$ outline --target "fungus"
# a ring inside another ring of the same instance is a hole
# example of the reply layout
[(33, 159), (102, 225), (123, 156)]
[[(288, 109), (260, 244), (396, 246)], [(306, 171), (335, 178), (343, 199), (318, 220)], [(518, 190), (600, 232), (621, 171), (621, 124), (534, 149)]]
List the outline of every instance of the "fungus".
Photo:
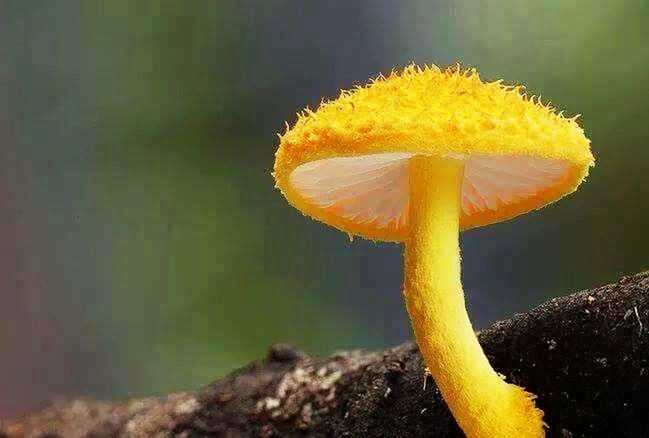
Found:
[(421, 353), (454, 417), (468, 437), (544, 437), (543, 412), (534, 405), (534, 395), (502, 379), (490, 365), (476, 337), (467, 314), (460, 277), (459, 231), (502, 221), (539, 208), (575, 191), (594, 163), (588, 140), (574, 118), (569, 118), (523, 93), (522, 88), (482, 81), (475, 70), (410, 66), (402, 71), (379, 77), (364, 86), (342, 92), (338, 99), (322, 103), (316, 111), (306, 110), (299, 114), (297, 122), (281, 136), (274, 167), (275, 182), (290, 203), (305, 214), (350, 234), (374, 240), (404, 242), (404, 298)]

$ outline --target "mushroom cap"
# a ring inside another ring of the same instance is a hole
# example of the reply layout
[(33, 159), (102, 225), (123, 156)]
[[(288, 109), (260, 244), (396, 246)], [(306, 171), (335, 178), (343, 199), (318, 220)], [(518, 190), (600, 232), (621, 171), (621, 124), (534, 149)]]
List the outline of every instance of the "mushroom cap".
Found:
[(290, 203), (307, 215), (333, 226), (351, 235), (359, 235), (373, 240), (402, 241), (408, 235), (408, 161), (415, 154), (427, 154), (465, 160), (465, 170), (462, 188), (460, 228), (466, 229), (503, 221), (551, 203), (576, 190), (594, 163), (589, 141), (576, 121), (577, 117), (567, 118), (553, 108), (525, 95), (521, 86), (505, 86), (501, 81), (483, 82), (475, 70), (463, 70), (458, 66), (441, 70), (437, 66), (409, 66), (402, 71), (379, 77), (350, 91), (342, 91), (338, 99), (322, 103), (315, 112), (308, 109), (298, 114), (298, 121), (281, 136), (274, 167), (275, 183)]

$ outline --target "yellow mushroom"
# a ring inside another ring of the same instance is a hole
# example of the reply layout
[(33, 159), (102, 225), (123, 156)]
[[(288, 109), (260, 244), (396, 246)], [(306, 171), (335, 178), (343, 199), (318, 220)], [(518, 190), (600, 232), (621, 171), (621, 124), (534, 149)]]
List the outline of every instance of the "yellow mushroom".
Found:
[(441, 70), (434, 66), (409, 66), (402, 71), (379, 77), (365, 86), (342, 92), (338, 99), (321, 104), (317, 111), (302, 111), (295, 125), (282, 135), (274, 167), (275, 182), (290, 203), (304, 213), (348, 233), (374, 240), (405, 242), (404, 296), (420, 351), (454, 417), (467, 436), (483, 438), (544, 437), (542, 411), (534, 406), (534, 396), (520, 387), (505, 382), (490, 365), (477, 340), (466, 311), (460, 275), (459, 231), (506, 220), (555, 201), (577, 189), (594, 163), (589, 142), (574, 118), (567, 118), (537, 100), (527, 98), (520, 87), (505, 86), (500, 82), (483, 82), (474, 70), (463, 71), (458, 67)]

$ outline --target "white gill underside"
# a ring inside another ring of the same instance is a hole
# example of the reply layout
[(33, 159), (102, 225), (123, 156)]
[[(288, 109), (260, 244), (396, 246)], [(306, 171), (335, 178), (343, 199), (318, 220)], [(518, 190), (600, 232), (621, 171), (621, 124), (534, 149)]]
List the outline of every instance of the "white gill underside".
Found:
[[(399, 227), (406, 225), (408, 220), (408, 163), (413, 153), (384, 153), (361, 156), (324, 159), (300, 165), (291, 174), (290, 183), (305, 198), (319, 207), (359, 223), (375, 222), (380, 227), (391, 225)], [(471, 156), (466, 162), (461, 205), (463, 215), (468, 216), (487, 209), (495, 210), (504, 205), (517, 202), (561, 181), (570, 169), (565, 161), (521, 156)]]

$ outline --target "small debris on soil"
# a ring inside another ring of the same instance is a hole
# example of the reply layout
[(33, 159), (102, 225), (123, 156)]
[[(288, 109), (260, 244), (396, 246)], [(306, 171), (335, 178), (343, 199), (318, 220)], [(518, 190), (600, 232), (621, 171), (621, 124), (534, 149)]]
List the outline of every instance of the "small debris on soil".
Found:
[(293, 362), (305, 357), (305, 354), (291, 346), (287, 344), (278, 343), (271, 346), (268, 351), (267, 356), (268, 360), (271, 361), (283, 363), (284, 362)]
[(634, 312), (638, 322), (639, 326), (639, 333), (641, 336), (643, 328), (643, 324), (640, 318), (638, 311), (637, 306), (634, 306)]

